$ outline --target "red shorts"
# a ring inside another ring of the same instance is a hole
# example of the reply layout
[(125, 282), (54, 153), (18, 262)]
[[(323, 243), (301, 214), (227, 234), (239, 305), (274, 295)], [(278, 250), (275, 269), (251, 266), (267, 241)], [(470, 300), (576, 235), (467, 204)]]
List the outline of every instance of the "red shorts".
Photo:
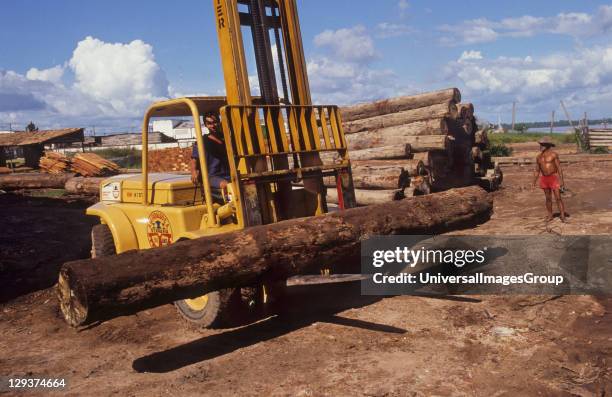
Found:
[(556, 190), (560, 189), (560, 185), (558, 176), (555, 174), (547, 176), (541, 176), (540, 179), (540, 187), (543, 189), (547, 189)]

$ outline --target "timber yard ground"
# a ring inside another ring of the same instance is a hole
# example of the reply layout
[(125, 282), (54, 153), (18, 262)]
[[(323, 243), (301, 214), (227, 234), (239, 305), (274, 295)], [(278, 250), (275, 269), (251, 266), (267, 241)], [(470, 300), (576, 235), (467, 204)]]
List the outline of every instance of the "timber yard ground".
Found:
[[(609, 396), (612, 392), (612, 298), (585, 296), (482, 296), (434, 298), (404, 296), (383, 298), (361, 296), (358, 283), (290, 287), (287, 303), (291, 312), (232, 329), (199, 332), (187, 328), (169, 305), (78, 331), (68, 327), (60, 316), (53, 288), (61, 263), (88, 256), (90, 228), (94, 221), (83, 214), (87, 203), (44, 198), (27, 198), (0, 194), (1, 237), (0, 242), (0, 315), (0, 375), (58, 378), (67, 378), (67, 395), (243, 395), (316, 396), (322, 395), (413, 396), (440, 395), (519, 396)], [(455, 232), (463, 234), (612, 234), (612, 161), (575, 163), (565, 166), (569, 223), (545, 223), (543, 192), (531, 188), (532, 166), (504, 167), (505, 178), (502, 189), (495, 193), (495, 212), (491, 219), (478, 227)], [(535, 155), (536, 144), (516, 144), (514, 156)], [(572, 151), (571, 145), (558, 148), (562, 154)]]

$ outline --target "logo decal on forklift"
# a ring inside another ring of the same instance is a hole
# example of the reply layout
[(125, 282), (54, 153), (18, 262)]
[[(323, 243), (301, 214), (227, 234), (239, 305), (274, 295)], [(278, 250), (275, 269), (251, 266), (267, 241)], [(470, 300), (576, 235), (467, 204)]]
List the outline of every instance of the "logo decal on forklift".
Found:
[(173, 235), (171, 225), (169, 220), (165, 214), (159, 211), (154, 211), (149, 216), (147, 226), (147, 234), (150, 247), (154, 248), (163, 247), (172, 244)]

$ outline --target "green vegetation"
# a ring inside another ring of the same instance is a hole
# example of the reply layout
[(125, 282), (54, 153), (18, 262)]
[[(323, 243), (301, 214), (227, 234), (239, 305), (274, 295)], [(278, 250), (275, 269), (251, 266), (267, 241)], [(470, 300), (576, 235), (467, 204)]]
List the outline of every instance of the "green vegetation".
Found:
[(557, 144), (572, 143), (576, 143), (576, 136), (573, 134), (557, 134), (535, 133), (507, 133), (503, 134), (489, 133), (488, 138), (492, 145), (499, 145), (515, 143), (532, 142), (536, 142), (545, 136), (551, 136), (552, 140)]
[(527, 132), (529, 128), (527, 124), (523, 123), (520, 123), (515, 125), (515, 131), (520, 134), (523, 134)]
[(15, 168), (23, 166), (25, 166), (25, 159), (23, 158), (18, 158), (14, 159), (7, 160), (6, 159), (7, 167), (11, 168)]
[(92, 152), (106, 159), (114, 162), (123, 168), (137, 169), (141, 169), (141, 150), (122, 148), (109, 148)]
[(26, 127), (25, 131), (32, 132), (39, 131), (39, 129), (31, 120), (30, 122)]
[[(521, 123), (530, 128), (546, 128), (550, 126), (550, 121), (546, 121), (530, 122)], [(589, 125), (612, 124), (612, 118), (605, 118), (601, 119), (589, 119), (588, 122)], [(569, 121), (565, 120), (555, 120), (555, 127), (570, 127)], [(511, 129), (511, 124), (503, 123), (502, 126), (507, 129)], [(574, 121), (573, 124), (576, 125), (577, 121)]]
[(125, 148), (108, 148), (106, 149), (96, 150), (92, 152), (104, 158), (108, 159), (120, 157), (125, 157), (130, 156), (136, 154), (140, 156), (141, 151), (140, 150)]
[(39, 189), (35, 190), (28, 191), (28, 195), (34, 197), (56, 198), (60, 198), (66, 194), (66, 191), (63, 189)]
[(608, 154), (609, 152), (609, 150), (605, 147), (596, 147), (594, 148), (593, 148), (589, 151), (593, 154)]
[(513, 149), (503, 144), (495, 144), (491, 146), (489, 150), (492, 157), (508, 157), (512, 155), (513, 151)]

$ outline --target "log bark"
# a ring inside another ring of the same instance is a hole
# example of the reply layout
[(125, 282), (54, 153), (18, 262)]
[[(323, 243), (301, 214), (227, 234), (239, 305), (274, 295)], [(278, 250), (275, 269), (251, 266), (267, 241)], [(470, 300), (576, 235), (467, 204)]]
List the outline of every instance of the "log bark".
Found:
[(400, 160), (380, 160), (358, 161), (353, 161), (352, 164), (353, 173), (355, 173), (363, 167), (367, 167), (375, 171), (377, 168), (390, 167), (398, 167), (406, 171), (411, 176), (425, 175), (426, 171), (425, 165), (422, 160), (410, 159)]
[[(412, 156), (411, 148), (409, 144), (402, 144), (404, 145), (399, 145), (379, 147), (350, 151), (349, 156), (350, 160), (380, 160), (403, 159), (410, 159)], [(321, 152), (321, 160), (326, 164), (333, 164), (341, 161), (340, 155), (336, 152)]]
[(343, 108), (341, 110), (343, 122), (346, 122), (399, 112), (414, 109), (425, 107), (437, 104), (450, 102), (457, 103), (461, 102), (461, 96), (460, 91), (456, 88), (450, 88), (448, 89), (411, 96), (398, 97), (371, 103), (360, 104)]
[(66, 183), (64, 187), (67, 192), (73, 194), (99, 195), (100, 189), (100, 183), (106, 178), (94, 178), (77, 177), (69, 179)]
[(471, 154), (473, 162), (477, 164), (482, 164), (483, 162), (484, 157), (482, 151), (478, 146), (474, 146), (471, 150)]
[(67, 322), (74, 326), (136, 312), (182, 299), (193, 298), (212, 291), (256, 284), (263, 280), (283, 279), (318, 269), (324, 264), (334, 266), (350, 258), (359, 258), (362, 240), (374, 235), (430, 234), (486, 218), (492, 211), (492, 198), (477, 186), (432, 195), (416, 197), (396, 202), (326, 214), (322, 216), (298, 219), (178, 243), (164, 248), (130, 252), (116, 256), (70, 262), (61, 267), (57, 291), (61, 310)]
[(359, 161), (362, 160), (381, 160), (404, 159), (408, 159), (411, 157), (412, 153), (410, 144), (402, 144), (404, 145), (387, 146), (351, 151), (349, 154), (350, 159)]
[[(449, 132), (447, 121), (445, 118), (438, 118), (434, 119), (430, 119), (418, 121), (411, 123), (375, 129), (371, 129), (363, 132), (377, 132), (381, 134), (392, 135), (417, 136), (430, 135), (443, 135)], [(349, 137), (351, 134), (347, 134)]]
[(486, 130), (480, 130), (475, 133), (474, 137), (474, 141), (476, 145), (483, 149), (483, 150), (488, 148), (489, 147), (489, 143), (488, 134)]
[(52, 189), (63, 189), (67, 181), (75, 175), (71, 174), (61, 174), (57, 175), (42, 173), (15, 174), (4, 175), (0, 176), (0, 189), (5, 190), (36, 189), (43, 189), (47, 188)]
[(447, 176), (453, 164), (453, 160), (450, 152), (444, 151), (429, 151), (431, 152), (421, 153), (415, 154), (415, 159), (421, 159), (424, 163), (431, 177), (435, 179), (444, 178)]
[[(424, 175), (428, 172), (422, 161), (418, 160), (371, 160), (369, 161), (356, 161), (352, 162), (352, 171), (354, 188), (359, 189), (389, 190), (402, 189), (410, 186), (410, 181), (412, 176)], [(325, 177), (324, 182), (325, 186), (332, 188), (336, 186), (336, 177)]]
[(469, 119), (474, 117), (474, 107), (472, 103), (461, 103), (456, 105), (457, 106), (458, 114), (457, 118), (465, 119)]
[[(401, 189), (409, 186), (410, 182), (410, 176), (409, 172), (399, 166), (392, 166), (370, 166), (352, 167), (353, 184), (356, 189), (372, 189), (376, 190), (397, 189)], [(331, 188), (336, 188), (336, 177), (325, 177), (324, 182), (325, 186)]]
[(374, 117), (346, 122), (343, 123), (343, 127), (346, 134), (355, 133), (363, 131), (385, 128), (418, 122), (432, 119), (457, 118), (457, 106), (452, 102), (447, 102), (422, 108), (413, 109)]
[(450, 135), (454, 137), (457, 143), (466, 144), (473, 146), (475, 138), (474, 133), (472, 126), (473, 124), (471, 120), (461, 119), (448, 119), (447, 122), (448, 131)]
[(377, 147), (409, 144), (411, 148), (412, 152), (425, 152), (433, 150), (448, 150), (450, 146), (450, 138), (446, 135), (430, 135), (416, 136), (403, 134), (401, 130), (396, 133), (384, 133), (383, 130), (362, 132), (355, 134), (350, 134), (346, 136), (349, 152), (349, 156), (352, 151)]
[(411, 179), (411, 183), (410, 187), (412, 190), (413, 195), (426, 195), (432, 192), (431, 182), (429, 177), (422, 176), (418, 176)]
[[(404, 199), (406, 197), (405, 190), (407, 189), (377, 190), (355, 189), (355, 196), (357, 205), (362, 206), (376, 205)], [(328, 203), (338, 204), (338, 199), (337, 190), (334, 188), (327, 189), (327, 194), (326, 198)]]

